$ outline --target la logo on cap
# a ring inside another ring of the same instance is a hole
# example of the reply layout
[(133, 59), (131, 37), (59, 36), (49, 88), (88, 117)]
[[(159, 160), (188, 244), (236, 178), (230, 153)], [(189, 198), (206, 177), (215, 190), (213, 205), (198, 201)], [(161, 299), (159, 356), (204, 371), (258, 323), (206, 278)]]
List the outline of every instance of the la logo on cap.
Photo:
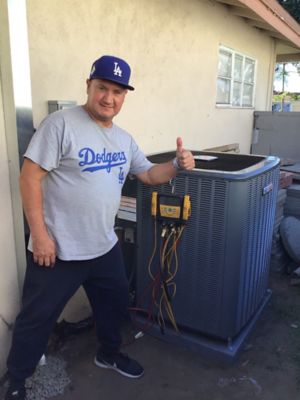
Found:
[(98, 59), (94, 62), (90, 74), (89, 79), (101, 79), (111, 81), (124, 87), (129, 90), (135, 90), (129, 83), (130, 76), (131, 74), (131, 70), (129, 65), (126, 61), (114, 56), (104, 55)]
[(119, 65), (118, 66), (118, 62), (114, 62), (114, 67), (115, 65), (114, 71), (114, 75), (121, 77), (122, 77), (122, 71)]

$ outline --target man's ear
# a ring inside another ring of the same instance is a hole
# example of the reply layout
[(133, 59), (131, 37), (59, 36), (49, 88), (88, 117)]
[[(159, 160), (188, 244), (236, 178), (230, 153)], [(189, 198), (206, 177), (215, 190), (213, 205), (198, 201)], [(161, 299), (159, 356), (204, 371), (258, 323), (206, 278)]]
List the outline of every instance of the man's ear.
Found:
[(88, 91), (91, 81), (90, 79), (86, 79), (86, 91), (88, 95)]

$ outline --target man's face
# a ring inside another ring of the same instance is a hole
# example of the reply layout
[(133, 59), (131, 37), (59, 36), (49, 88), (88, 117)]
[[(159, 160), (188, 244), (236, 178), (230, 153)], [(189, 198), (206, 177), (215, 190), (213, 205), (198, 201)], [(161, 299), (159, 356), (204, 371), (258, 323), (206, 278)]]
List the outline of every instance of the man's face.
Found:
[(118, 114), (123, 104), (127, 90), (121, 86), (105, 80), (99, 79), (94, 79), (90, 80), (87, 80), (87, 94), (88, 96), (86, 105), (87, 109), (91, 116), (95, 121), (100, 123), (107, 127), (111, 126), (113, 118)]

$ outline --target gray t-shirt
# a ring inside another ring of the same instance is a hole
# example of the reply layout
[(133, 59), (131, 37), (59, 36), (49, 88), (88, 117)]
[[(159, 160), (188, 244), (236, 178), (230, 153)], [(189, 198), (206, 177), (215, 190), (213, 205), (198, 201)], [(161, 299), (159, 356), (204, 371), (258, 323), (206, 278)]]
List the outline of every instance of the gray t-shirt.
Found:
[[(63, 260), (82, 260), (95, 258), (108, 252), (117, 243), (117, 237), (114, 231), (114, 220), (119, 207), (122, 186), (128, 173), (137, 174), (148, 170), (153, 164), (147, 159), (134, 140), (131, 135), (114, 124), (111, 128), (103, 128), (94, 122), (81, 106), (56, 112), (51, 114), (43, 121), (34, 135), (24, 156), (30, 159), (49, 172), (43, 180), (44, 217), (50, 236), (56, 241), (57, 257)], [(28, 248), (32, 250), (31, 239)]]

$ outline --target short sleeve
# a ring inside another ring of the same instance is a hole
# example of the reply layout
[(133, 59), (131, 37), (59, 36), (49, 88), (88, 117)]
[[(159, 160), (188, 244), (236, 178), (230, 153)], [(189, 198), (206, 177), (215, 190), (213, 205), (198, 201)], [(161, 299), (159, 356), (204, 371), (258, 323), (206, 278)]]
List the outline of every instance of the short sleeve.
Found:
[(144, 153), (142, 152), (133, 138), (131, 138), (131, 152), (132, 156), (131, 161), (130, 170), (129, 172), (134, 175), (144, 172), (150, 169), (154, 164), (149, 161), (146, 157)]
[(40, 165), (45, 170), (49, 171), (58, 168), (62, 153), (63, 125), (61, 128), (48, 117), (41, 124), (37, 130), (34, 134), (24, 155), (24, 157), (28, 158), (34, 162)]

